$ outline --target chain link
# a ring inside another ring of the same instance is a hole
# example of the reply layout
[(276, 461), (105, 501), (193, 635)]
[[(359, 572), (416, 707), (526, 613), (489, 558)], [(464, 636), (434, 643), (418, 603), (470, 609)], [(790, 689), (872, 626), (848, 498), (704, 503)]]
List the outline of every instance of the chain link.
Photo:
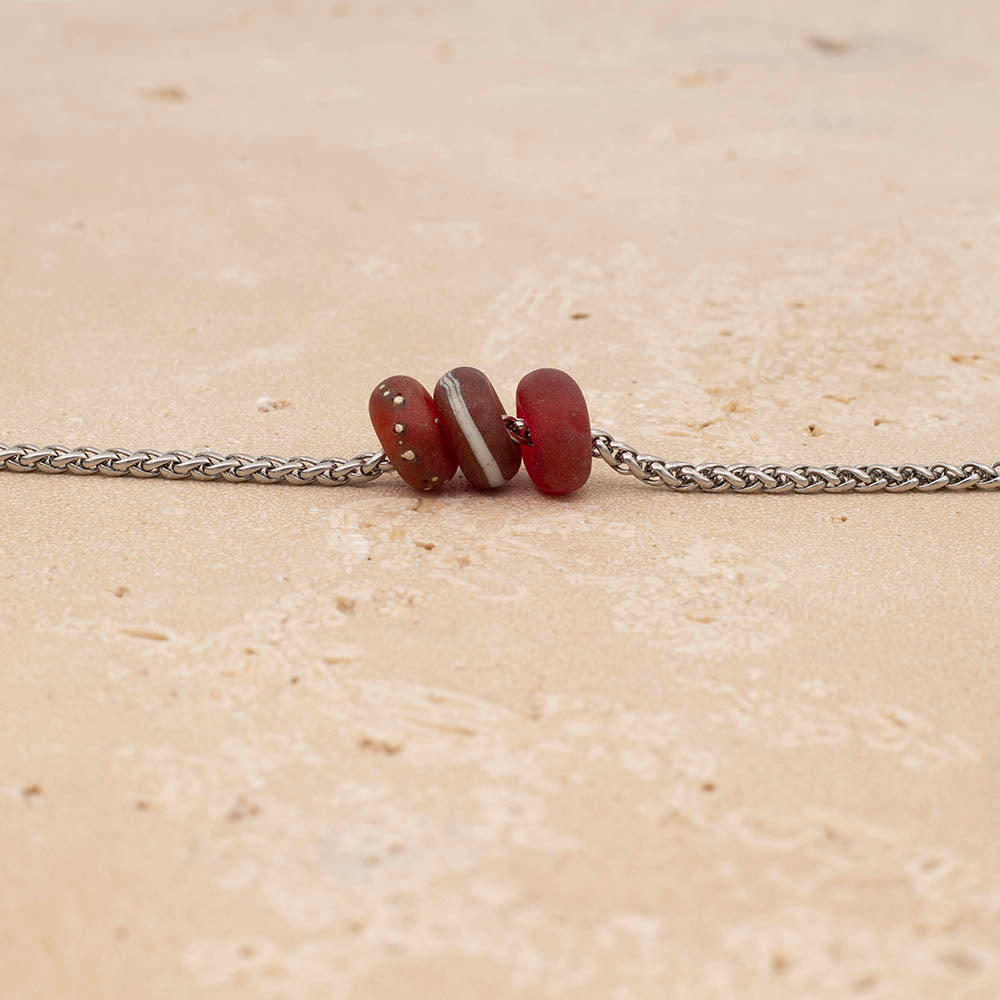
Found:
[[(931, 492), (941, 490), (1000, 490), (1000, 462), (989, 464), (977, 462), (931, 464), (795, 466), (672, 462), (642, 453), (600, 429), (592, 429), (593, 454), (619, 473), (674, 492), (755, 493)], [(383, 451), (363, 452), (349, 459), (260, 456), (204, 452), (79, 448), (54, 445), (41, 448), (27, 444), (8, 446), (0, 443), (0, 471), (147, 478), (186, 479), (243, 483), (339, 486), (371, 482), (394, 469)], [(522, 422), (510, 418), (510, 434), (523, 442), (529, 436)]]
[(373, 481), (393, 469), (383, 450), (361, 453), (349, 459), (333, 458), (318, 460), (307, 457), (280, 458), (273, 456), (254, 457), (241, 454), (223, 455), (209, 452), (191, 453), (177, 450), (164, 452), (150, 449), (131, 450), (112, 448), (102, 450), (90, 447), (69, 448), (56, 445), (40, 448), (26, 444), (11, 446), (0, 444), (0, 471), (58, 473), (144, 478), (191, 479), (202, 481), (249, 482), (265, 484), (319, 485), (334, 486)]
[(962, 464), (937, 463), (929, 465), (797, 465), (793, 466), (704, 463), (668, 462), (658, 457), (641, 453), (602, 430), (593, 428), (593, 454), (622, 475), (630, 475), (644, 483), (677, 492), (794, 493), (800, 494), (857, 492), (861, 493), (953, 490), (1000, 490), (1000, 463), (966, 462)]

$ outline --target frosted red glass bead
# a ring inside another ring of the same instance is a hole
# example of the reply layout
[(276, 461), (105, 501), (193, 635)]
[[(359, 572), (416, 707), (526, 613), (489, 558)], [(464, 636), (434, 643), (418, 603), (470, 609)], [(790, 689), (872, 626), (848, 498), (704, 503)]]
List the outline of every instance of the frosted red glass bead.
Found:
[(373, 391), (369, 400), (369, 415), (379, 442), (401, 478), (413, 488), (424, 491), (437, 489), (450, 480), (456, 471), (457, 463), (446, 444), (434, 402), (422, 384), (410, 376), (399, 375), (383, 380)]
[(484, 373), (472, 367), (459, 367), (449, 371), (438, 381), (434, 393), (434, 402), (438, 412), (445, 441), (470, 485), (485, 490), (499, 487), (516, 474), (522, 462), (518, 444), (511, 439), (503, 419), (504, 409), (492, 384)]
[(566, 494), (579, 489), (588, 480), (592, 466), (592, 440), (588, 408), (580, 387), (567, 373), (556, 369), (538, 369), (522, 377), (516, 392), (517, 415), (524, 421), (530, 433), (532, 444), (521, 447), (525, 467), (536, 488), (548, 494)]

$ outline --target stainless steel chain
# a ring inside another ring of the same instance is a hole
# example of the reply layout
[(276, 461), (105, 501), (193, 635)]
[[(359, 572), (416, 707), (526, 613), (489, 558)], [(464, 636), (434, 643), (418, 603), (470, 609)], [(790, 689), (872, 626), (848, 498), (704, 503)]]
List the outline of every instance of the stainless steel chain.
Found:
[(383, 451), (365, 452), (348, 459), (332, 458), (318, 460), (307, 457), (282, 458), (273, 456), (254, 457), (241, 454), (223, 455), (209, 452), (161, 451), (149, 449), (130, 450), (117, 448), (99, 449), (89, 447), (69, 448), (57, 445), (40, 448), (26, 444), (11, 446), (0, 444), (0, 471), (20, 472), (63, 473), (143, 478), (190, 479), (202, 481), (249, 482), (265, 484), (282, 483), (297, 485), (315, 484), (333, 486), (374, 480), (393, 469)]
[(668, 462), (658, 457), (641, 453), (602, 430), (592, 429), (594, 453), (620, 474), (632, 476), (647, 484), (678, 492), (740, 493), (799, 494), (856, 492), (860, 493), (953, 490), (1000, 490), (1000, 463), (965, 462), (957, 465), (948, 463), (885, 465), (761, 465), (704, 463)]
[[(884, 465), (764, 465), (673, 462), (642, 453), (603, 430), (592, 429), (593, 453), (620, 474), (631, 476), (646, 484), (677, 492), (798, 494), (825, 493), (923, 492), (1000, 489), (1000, 461), (989, 464), (979, 462)], [(0, 445), (0, 471), (174, 479), (275, 484), (336, 486), (373, 481), (393, 469), (383, 450), (361, 453), (350, 458), (279, 457), (140, 449), (18, 445)], [(513, 438), (526, 443), (531, 440), (522, 422), (510, 417), (507, 424)]]

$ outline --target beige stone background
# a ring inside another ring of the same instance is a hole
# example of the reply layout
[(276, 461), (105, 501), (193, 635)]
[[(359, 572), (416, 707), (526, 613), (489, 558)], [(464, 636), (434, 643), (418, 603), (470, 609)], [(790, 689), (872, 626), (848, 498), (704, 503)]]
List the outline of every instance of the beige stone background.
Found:
[[(0, 475), (0, 996), (17, 1000), (493, 998), (991, 1000), (1000, 994), (999, 495), (739, 497), (661, 494), (600, 467), (583, 493), (560, 502), (538, 496), (523, 476), (502, 495), (417, 496), (390, 477), (369, 488), (333, 490)], [(372, 446), (365, 401), (377, 379), (401, 371), (432, 382), (456, 363), (487, 369), (508, 401), (522, 372), (542, 364), (568, 368), (586, 388), (594, 422), (666, 458), (808, 462), (995, 460), (1000, 456), (1000, 61), (1000, 8), (991, 0), (587, 2), (2, 1), (0, 13), (0, 439), (329, 456)]]

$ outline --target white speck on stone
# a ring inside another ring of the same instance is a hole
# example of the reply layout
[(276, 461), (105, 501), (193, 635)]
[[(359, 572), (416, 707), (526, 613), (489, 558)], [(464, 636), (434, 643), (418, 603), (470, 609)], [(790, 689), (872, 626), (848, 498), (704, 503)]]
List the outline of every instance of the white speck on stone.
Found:
[(404, 401), (404, 397), (398, 393), (392, 400), (394, 406), (399, 406), (403, 405)]
[(412, 449), (408, 449), (401, 453), (401, 458), (406, 461), (413, 461), (417, 458), (415, 453)]
[(265, 413), (288, 408), (292, 405), (289, 400), (281, 399), (276, 399), (266, 396), (262, 396), (256, 400), (256, 407), (258, 412)]
[(405, 429), (404, 425), (400, 423), (396, 423), (394, 426), (394, 431), (398, 434), (402, 434)]
[(370, 553), (370, 542), (361, 534), (352, 528), (336, 525), (331, 528), (327, 538), (328, 545), (336, 554), (342, 565), (347, 566), (357, 565), (365, 560)]

